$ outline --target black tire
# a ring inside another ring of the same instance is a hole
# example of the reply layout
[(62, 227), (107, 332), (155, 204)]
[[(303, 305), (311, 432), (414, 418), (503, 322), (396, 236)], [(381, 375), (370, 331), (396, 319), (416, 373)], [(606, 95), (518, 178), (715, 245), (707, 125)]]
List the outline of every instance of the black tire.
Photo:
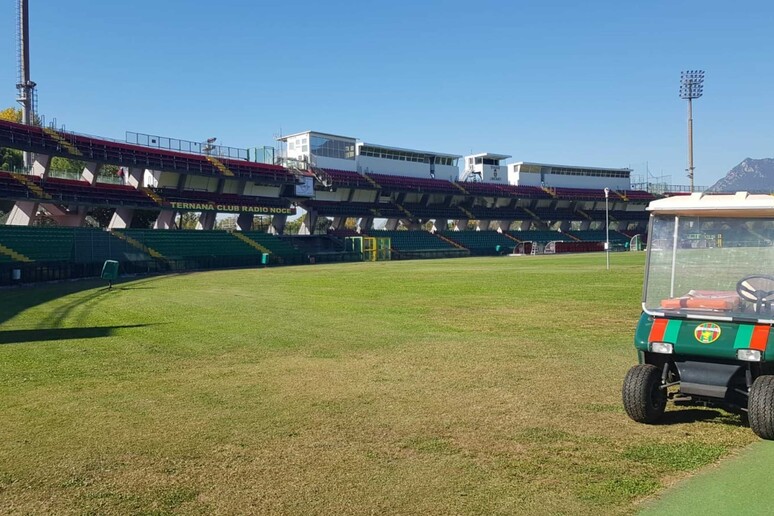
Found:
[(774, 440), (774, 376), (770, 375), (765, 375), (757, 377), (749, 391), (748, 410), (748, 416), (750, 427), (754, 433), (763, 439), (770, 440)]
[(622, 394), (624, 407), (628, 416), (636, 422), (650, 424), (657, 422), (662, 416), (666, 408), (667, 396), (665, 389), (662, 389), (661, 372), (657, 367), (649, 364), (642, 364), (632, 367), (627, 373), (623, 385)]

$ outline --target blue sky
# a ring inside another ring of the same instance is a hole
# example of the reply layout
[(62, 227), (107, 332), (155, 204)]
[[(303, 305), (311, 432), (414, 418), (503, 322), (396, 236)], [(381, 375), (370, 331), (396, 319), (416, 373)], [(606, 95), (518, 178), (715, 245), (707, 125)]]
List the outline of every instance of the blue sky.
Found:
[[(677, 96), (681, 69), (706, 69), (705, 95), (694, 104), (696, 185), (710, 185), (746, 157), (773, 157), (774, 97), (770, 92), (774, 77), (774, 6), (769, 2), (474, 1), (306, 2), (136, 0), (131, 2), (30, 0), (32, 79), (38, 83), (40, 112), (73, 131), (123, 139), (126, 130), (200, 141), (215, 135), (221, 144), (239, 147), (273, 145), (273, 135), (310, 129), (353, 136), (373, 143), (461, 154), (487, 151), (514, 155), (512, 160), (613, 167), (632, 166), (638, 174), (669, 175), (673, 184), (686, 184), (686, 103)], [(2, 0), (0, 10), (0, 106), (16, 105), (15, 0)]]

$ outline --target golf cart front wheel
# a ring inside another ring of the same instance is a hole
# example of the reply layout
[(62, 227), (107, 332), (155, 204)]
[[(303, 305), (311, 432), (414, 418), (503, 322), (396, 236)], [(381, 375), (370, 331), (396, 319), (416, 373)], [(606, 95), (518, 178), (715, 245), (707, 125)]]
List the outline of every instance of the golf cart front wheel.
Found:
[(758, 377), (753, 383), (749, 391), (748, 408), (748, 416), (750, 427), (756, 435), (767, 440), (774, 440), (774, 376), (770, 375), (764, 375)]
[(666, 407), (667, 397), (666, 390), (662, 389), (661, 372), (657, 367), (649, 364), (642, 364), (633, 367), (628, 371), (624, 380), (622, 392), (624, 408), (631, 419), (637, 422), (649, 424), (657, 422), (662, 416)]

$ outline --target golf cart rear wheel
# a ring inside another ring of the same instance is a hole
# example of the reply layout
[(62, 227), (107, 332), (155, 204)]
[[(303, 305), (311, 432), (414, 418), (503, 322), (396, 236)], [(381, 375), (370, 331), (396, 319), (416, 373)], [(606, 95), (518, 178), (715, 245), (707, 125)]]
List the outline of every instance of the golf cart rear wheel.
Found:
[(770, 440), (774, 440), (774, 376), (770, 375), (765, 375), (757, 377), (749, 391), (748, 410), (748, 416), (750, 427), (756, 435), (764, 439)]
[(624, 380), (622, 392), (624, 408), (631, 419), (637, 422), (651, 424), (659, 420), (665, 411), (667, 399), (666, 390), (662, 389), (661, 372), (657, 367), (649, 364), (643, 364), (632, 367), (628, 372)]

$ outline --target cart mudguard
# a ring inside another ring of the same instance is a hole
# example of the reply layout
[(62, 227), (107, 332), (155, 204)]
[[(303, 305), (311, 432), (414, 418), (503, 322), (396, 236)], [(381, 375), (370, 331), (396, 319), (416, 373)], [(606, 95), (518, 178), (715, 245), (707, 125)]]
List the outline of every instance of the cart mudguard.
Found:
[(711, 362), (689, 361), (676, 361), (675, 364), (679, 372), (680, 382), (680, 390), (682, 394), (724, 399), (732, 378), (743, 367), (741, 363), (733, 364)]

